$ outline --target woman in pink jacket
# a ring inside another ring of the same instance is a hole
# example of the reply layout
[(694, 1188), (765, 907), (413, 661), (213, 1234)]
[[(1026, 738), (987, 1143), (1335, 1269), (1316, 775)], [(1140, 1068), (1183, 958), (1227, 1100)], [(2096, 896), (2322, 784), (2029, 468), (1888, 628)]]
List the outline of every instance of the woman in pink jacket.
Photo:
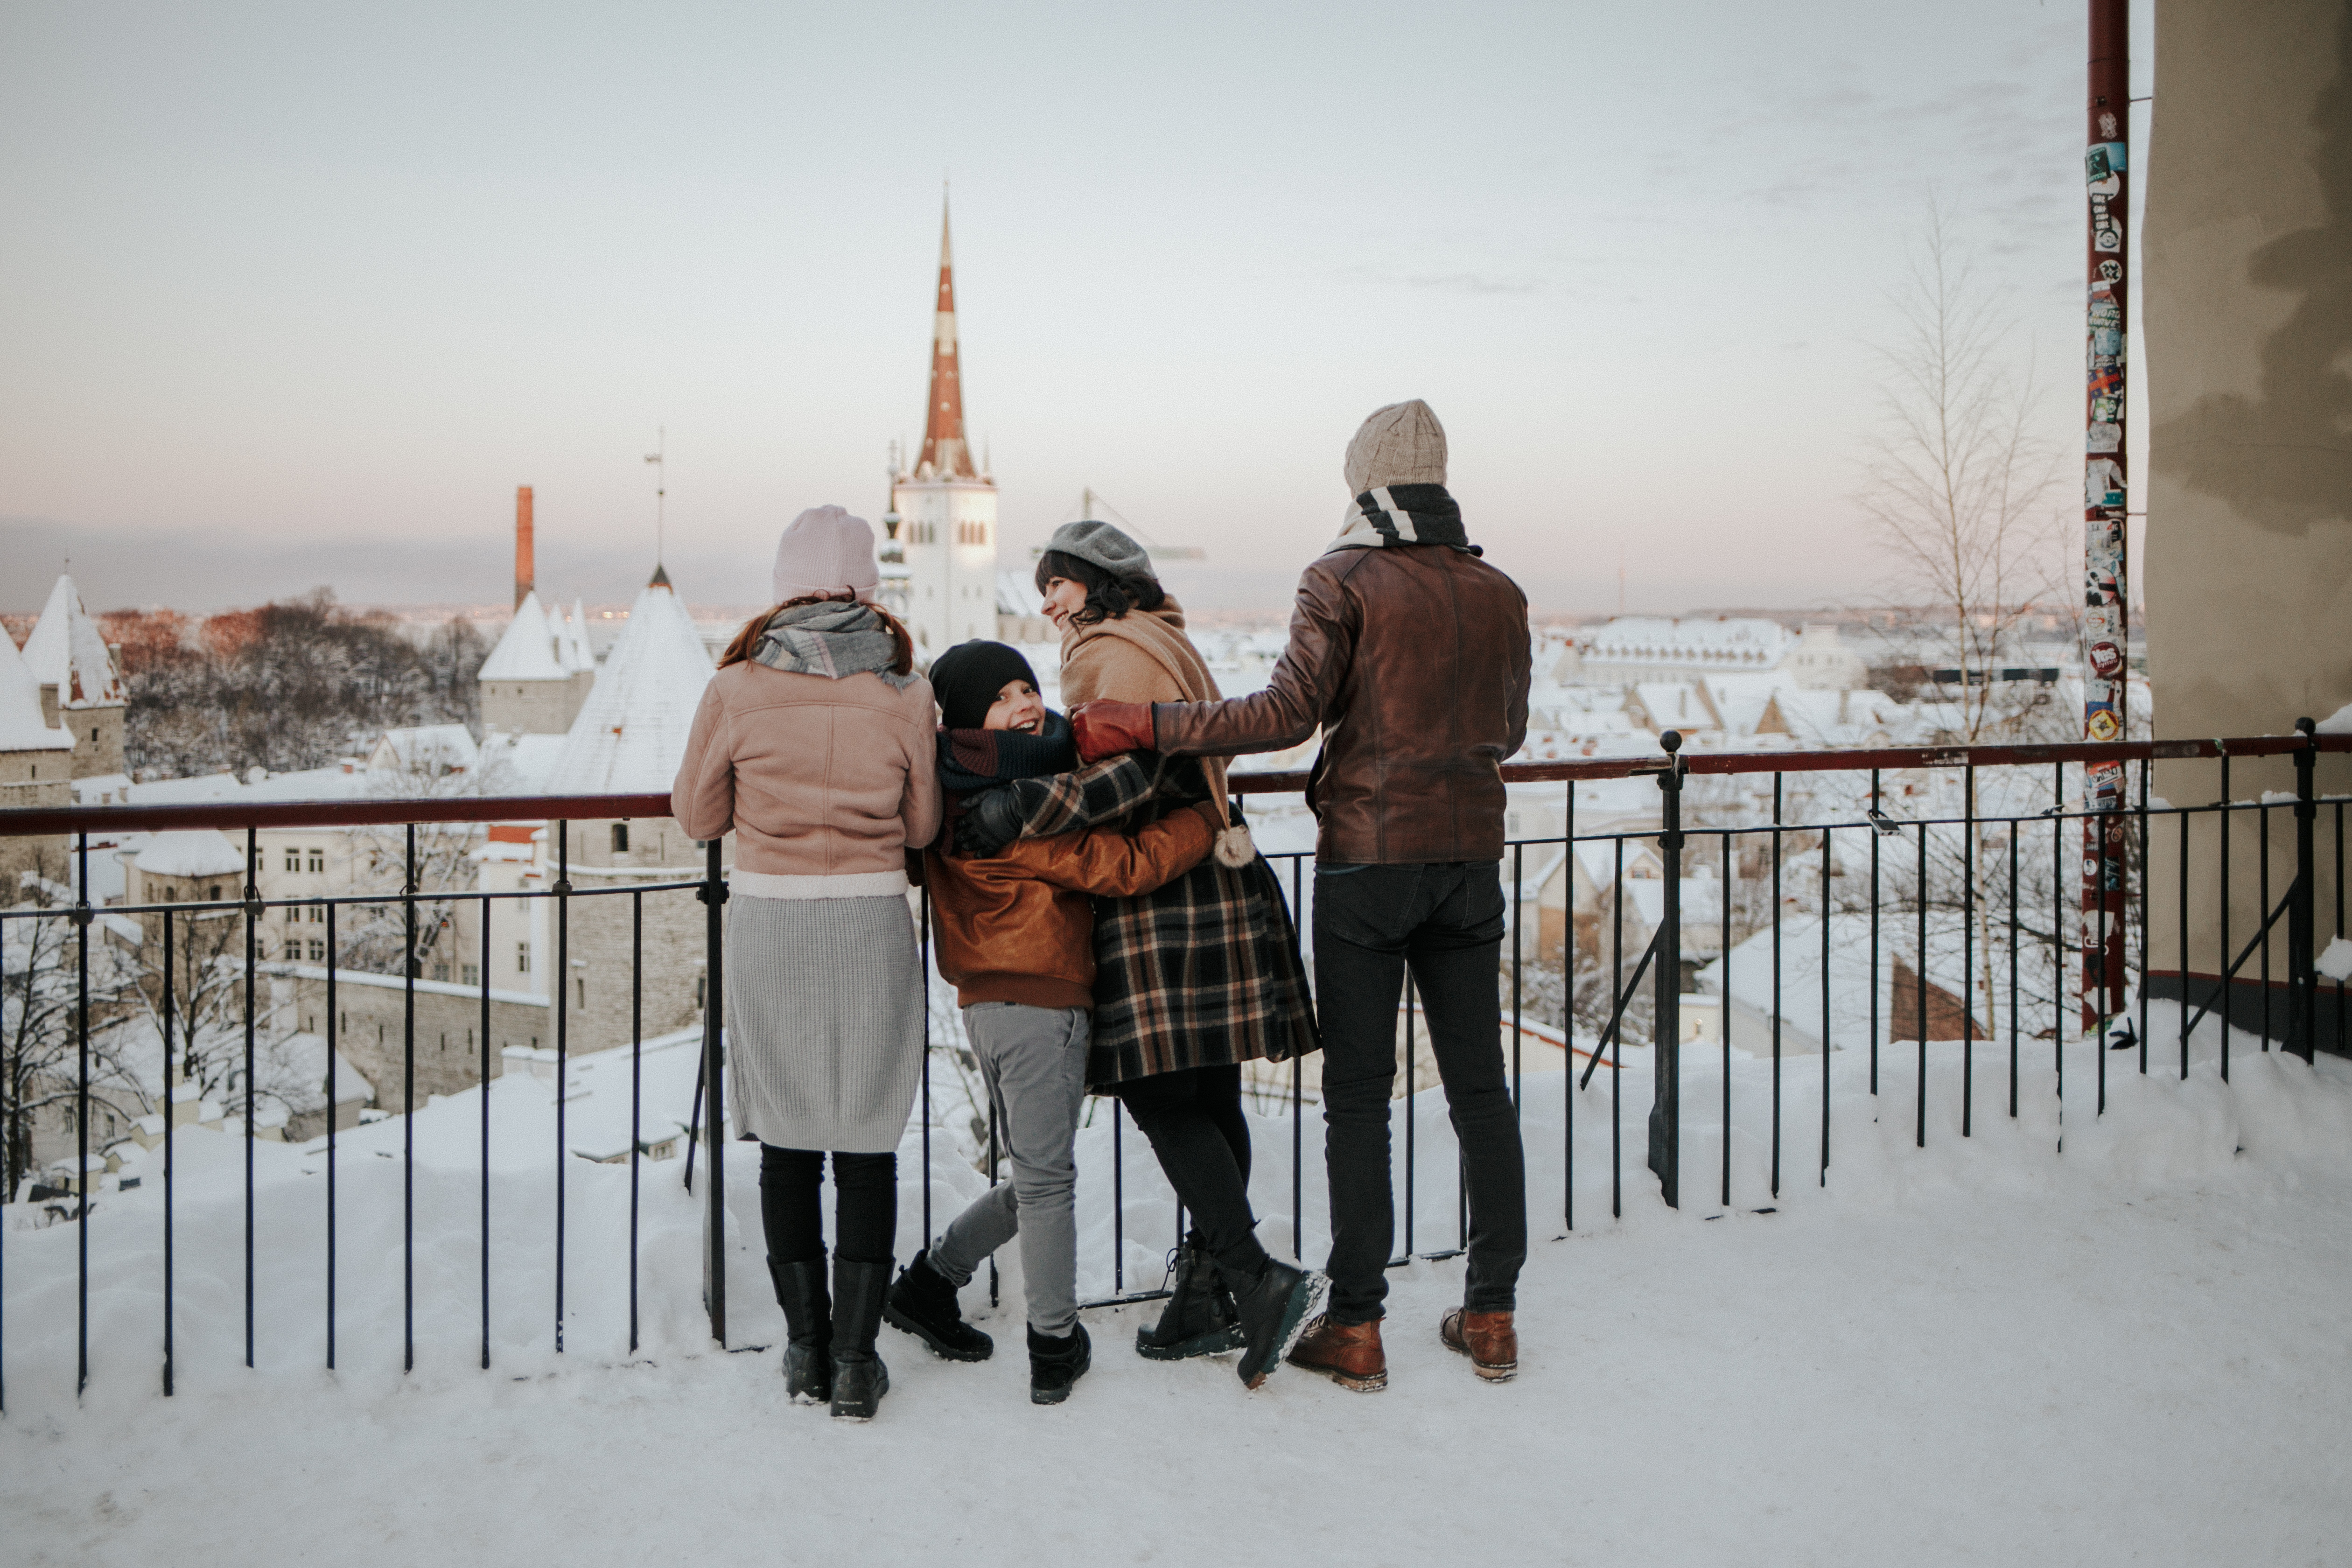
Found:
[[(727, 1033), (735, 1125), (761, 1142), (761, 1190), (770, 1268), (790, 1330), (783, 1366), (795, 1402), (829, 1402), (834, 1416), (870, 1418), (887, 1388), (887, 1372), (873, 1348), (892, 1271), (897, 1215), (896, 1152), (920, 1079), (924, 987), (907, 894), (906, 851), (929, 845), (940, 825), (932, 689), (913, 669), (908, 633), (872, 600), (877, 577), (870, 527), (836, 506), (803, 512), (782, 535), (774, 572), (775, 608), (752, 618), (730, 644), (703, 696), (672, 796), (679, 825), (698, 841), (736, 834), (725, 952)], [(830, 1152), (836, 1193), (832, 1289), (828, 1295), (818, 1186)]]

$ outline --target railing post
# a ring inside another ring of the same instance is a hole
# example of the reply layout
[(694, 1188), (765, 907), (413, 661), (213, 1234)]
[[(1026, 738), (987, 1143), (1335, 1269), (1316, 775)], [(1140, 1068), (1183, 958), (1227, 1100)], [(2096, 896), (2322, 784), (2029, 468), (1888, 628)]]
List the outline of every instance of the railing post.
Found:
[(723, 905), (730, 894), (722, 873), (720, 839), (707, 843), (706, 879), (697, 896), (706, 906), (706, 986), (702, 1076), (703, 1137), (708, 1145), (707, 1233), (705, 1253), (705, 1297), (711, 1337), (722, 1349), (727, 1343), (725, 1245), (723, 1063)]
[(1655, 1087), (1648, 1130), (1648, 1167), (1660, 1178), (1663, 1198), (1669, 1207), (1679, 1207), (1679, 994), (1682, 983), (1679, 894), (1684, 841), (1680, 820), (1680, 797), (1683, 766), (1678, 752), (1683, 737), (1670, 729), (1659, 737), (1668, 755), (1667, 765), (1657, 780), (1662, 792), (1662, 829), (1658, 840), (1662, 862), (1663, 900), (1655, 969), (1653, 1045)]
[(2296, 785), (2294, 881), (2289, 894), (2288, 968), (2289, 991), (2286, 1048), (2311, 1063), (2315, 1050), (2315, 853), (2316, 810), (2315, 773), (2316, 745), (2315, 721), (2307, 717), (2297, 720), (2295, 729), (2305, 737), (2305, 747), (2294, 754)]

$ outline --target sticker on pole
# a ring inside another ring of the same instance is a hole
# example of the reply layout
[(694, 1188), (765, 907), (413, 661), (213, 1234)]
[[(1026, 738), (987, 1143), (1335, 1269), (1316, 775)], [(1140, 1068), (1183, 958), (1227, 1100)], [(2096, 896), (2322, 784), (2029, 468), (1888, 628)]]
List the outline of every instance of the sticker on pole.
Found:
[(2092, 645), (2088, 653), (2090, 666), (2095, 675), (2103, 679), (2112, 679), (2121, 672), (2124, 665), (2124, 655), (2116, 643), (2111, 640), (2100, 640)]

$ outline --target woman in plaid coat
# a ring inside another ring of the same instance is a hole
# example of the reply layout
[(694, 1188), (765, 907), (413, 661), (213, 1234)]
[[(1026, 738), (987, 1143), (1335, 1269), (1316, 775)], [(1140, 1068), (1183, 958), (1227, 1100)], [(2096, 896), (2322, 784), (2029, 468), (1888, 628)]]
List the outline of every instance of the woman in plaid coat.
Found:
[[(1223, 830), (1209, 860), (1149, 896), (1097, 900), (1095, 1015), (1088, 1081), (1094, 1091), (1118, 1097), (1151, 1143), (1192, 1223), (1174, 1263), (1171, 1299), (1159, 1326), (1139, 1331), (1138, 1352), (1162, 1360), (1244, 1348), (1240, 1375), (1253, 1388), (1271, 1371), (1310, 1298), (1310, 1277), (1271, 1259), (1255, 1237), (1247, 1189), (1252, 1147), (1239, 1088), (1243, 1061), (1288, 1059), (1318, 1048), (1310, 999), (1291, 921), (1274, 875), (1237, 821)], [(1087, 521), (1057, 530), (1036, 570), (1047, 612), (1064, 630), (1061, 694), (1066, 706), (1096, 700), (1138, 702), (1205, 700), (1221, 694), (1185, 633), (1183, 611), (1161, 591), (1142, 548), (1109, 524)], [(1226, 799), (1223, 760), (1176, 763), (1137, 753), (1054, 778), (1020, 781), (989, 817), (1025, 837), (1050, 836), (1119, 821), (1132, 827), (1188, 799)]]

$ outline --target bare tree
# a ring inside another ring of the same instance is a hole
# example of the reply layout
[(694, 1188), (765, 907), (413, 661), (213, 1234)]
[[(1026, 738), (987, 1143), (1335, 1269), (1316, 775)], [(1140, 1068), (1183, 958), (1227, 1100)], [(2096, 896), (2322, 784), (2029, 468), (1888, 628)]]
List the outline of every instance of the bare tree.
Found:
[(2002, 682), (2000, 671), (2019, 658), (2021, 623), (2056, 595), (2058, 452), (2033, 426), (2034, 384), (2030, 363), (2021, 371), (2007, 355), (2008, 325), (1998, 296), (1979, 284), (1956, 244), (1945, 208), (1931, 195), (1925, 228), (1912, 247), (1908, 282), (1892, 300), (1900, 323), (1890, 342), (1879, 346), (1881, 427), (1871, 439), (1857, 501), (1892, 563), (1892, 595), (1900, 603), (1927, 607), (1922, 653), (1961, 672), (1956, 691), (1961, 737), (1969, 743), (2016, 733), (2040, 723), (2049, 706), (2036, 682)]
[[(56, 884), (27, 878), (25, 900), (0, 926), (0, 1170), (6, 1181), (0, 1197), (11, 1197), (37, 1163), (37, 1142), (45, 1125), (52, 1134), (73, 1134), (81, 1101), (82, 1073), (80, 945), (69, 909), (70, 895)], [(89, 1107), (93, 1119), (101, 1114), (124, 1126), (152, 1108), (132, 1043), (120, 1027), (127, 1005), (138, 1000), (130, 970), (102, 931), (93, 931), (90, 945), (89, 1075)]]

